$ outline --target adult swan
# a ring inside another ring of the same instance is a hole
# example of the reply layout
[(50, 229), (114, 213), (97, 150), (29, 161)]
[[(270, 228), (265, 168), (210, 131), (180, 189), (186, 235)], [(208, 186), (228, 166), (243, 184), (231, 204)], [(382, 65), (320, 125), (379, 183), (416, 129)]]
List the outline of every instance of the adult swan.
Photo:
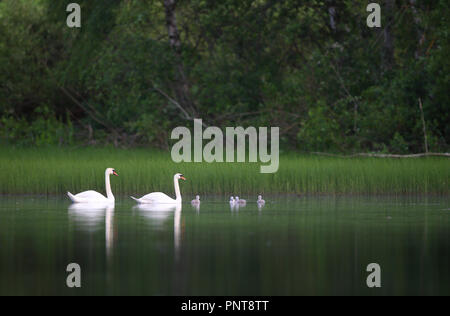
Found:
[(108, 168), (105, 172), (105, 182), (107, 197), (106, 197), (99, 193), (94, 191), (87, 191), (74, 195), (69, 192), (67, 194), (73, 203), (81, 203), (114, 204), (115, 202), (115, 198), (112, 192), (111, 188), (110, 179), (110, 175), (118, 176), (117, 172), (112, 168)]
[(182, 198), (180, 192), (179, 183), (179, 179), (186, 180), (186, 179), (182, 174), (178, 173), (174, 175), (174, 185), (176, 197), (176, 199), (174, 199), (170, 197), (163, 193), (159, 192), (151, 193), (139, 199), (132, 197), (131, 198), (140, 204), (181, 204), (182, 200)]

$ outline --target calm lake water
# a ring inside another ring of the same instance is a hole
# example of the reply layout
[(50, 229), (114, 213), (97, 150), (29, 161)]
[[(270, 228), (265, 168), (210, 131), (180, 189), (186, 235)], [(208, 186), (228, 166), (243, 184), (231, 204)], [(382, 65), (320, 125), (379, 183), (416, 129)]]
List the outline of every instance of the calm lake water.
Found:
[[(450, 295), (450, 198), (434, 197), (407, 197), (397, 198), (375, 197), (286, 197), (266, 198), (268, 204), (260, 210), (254, 202), (238, 209), (230, 209), (227, 197), (204, 197), (199, 211), (186, 202), (181, 208), (172, 211), (140, 209), (127, 199), (118, 199), (115, 208), (87, 209), (72, 207), (66, 199), (53, 199), (30, 197), (1, 197), (0, 202), (0, 295), (247, 295)], [(366, 266), (371, 263), (378, 263), (381, 267), (382, 289), (369, 289), (366, 284)], [(69, 290), (66, 285), (68, 263), (78, 263), (81, 267), (82, 288)]]

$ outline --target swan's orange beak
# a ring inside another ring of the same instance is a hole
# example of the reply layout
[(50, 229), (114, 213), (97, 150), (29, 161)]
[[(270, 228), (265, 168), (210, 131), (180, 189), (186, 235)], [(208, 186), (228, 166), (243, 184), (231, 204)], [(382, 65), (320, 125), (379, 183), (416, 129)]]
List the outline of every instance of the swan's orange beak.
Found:
[(113, 174), (115, 176), (120, 176), (118, 174), (114, 169)]
[(182, 176), (179, 178), (183, 180), (186, 181), (186, 178), (183, 176)]

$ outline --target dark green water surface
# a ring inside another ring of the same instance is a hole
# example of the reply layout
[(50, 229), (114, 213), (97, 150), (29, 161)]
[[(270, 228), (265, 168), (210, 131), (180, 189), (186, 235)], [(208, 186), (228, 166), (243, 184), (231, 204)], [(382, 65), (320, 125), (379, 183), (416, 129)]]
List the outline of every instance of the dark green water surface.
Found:
[[(265, 197), (268, 203), (260, 210), (254, 201), (238, 209), (230, 209), (227, 198), (205, 196), (198, 211), (187, 202), (179, 209), (166, 210), (140, 209), (126, 199), (118, 199), (114, 208), (72, 207), (66, 199), (52, 199), (32, 197), (0, 197), (0, 295), (249, 295), (450, 295), (450, 199), (446, 197)], [(381, 288), (371, 289), (366, 286), (367, 266), (371, 263), (378, 263), (381, 268)], [(68, 288), (66, 283), (68, 263), (78, 263), (81, 267), (81, 288)]]

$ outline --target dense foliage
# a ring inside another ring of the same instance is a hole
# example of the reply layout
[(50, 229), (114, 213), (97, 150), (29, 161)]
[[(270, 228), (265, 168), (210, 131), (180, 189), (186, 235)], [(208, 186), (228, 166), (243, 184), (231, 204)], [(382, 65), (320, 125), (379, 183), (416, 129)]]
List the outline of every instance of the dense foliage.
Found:
[[(449, 2), (445, 0), (394, 0), (378, 1), (382, 6), (382, 28), (368, 28), (366, 6), (370, 1), (336, 0), (229, 0), (219, 1), (197, 0), (177, 0), (175, 9), (170, 0), (79, 0), (82, 10), (82, 28), (66, 27), (66, 5), (72, 1), (35, 0), (1, 0), (0, 8), (0, 141), (10, 143), (43, 145), (50, 144), (112, 144), (124, 146), (148, 145), (167, 149), (172, 128), (182, 125), (191, 126), (193, 117), (200, 117), (210, 126), (280, 126), (283, 148), (304, 151), (325, 151), (338, 152), (371, 151), (400, 153), (425, 152), (421, 102), (430, 151), (447, 151), (450, 139), (449, 114), (450, 43), (449, 38)], [(176, 34), (168, 32), (168, 23), (175, 23)]]

